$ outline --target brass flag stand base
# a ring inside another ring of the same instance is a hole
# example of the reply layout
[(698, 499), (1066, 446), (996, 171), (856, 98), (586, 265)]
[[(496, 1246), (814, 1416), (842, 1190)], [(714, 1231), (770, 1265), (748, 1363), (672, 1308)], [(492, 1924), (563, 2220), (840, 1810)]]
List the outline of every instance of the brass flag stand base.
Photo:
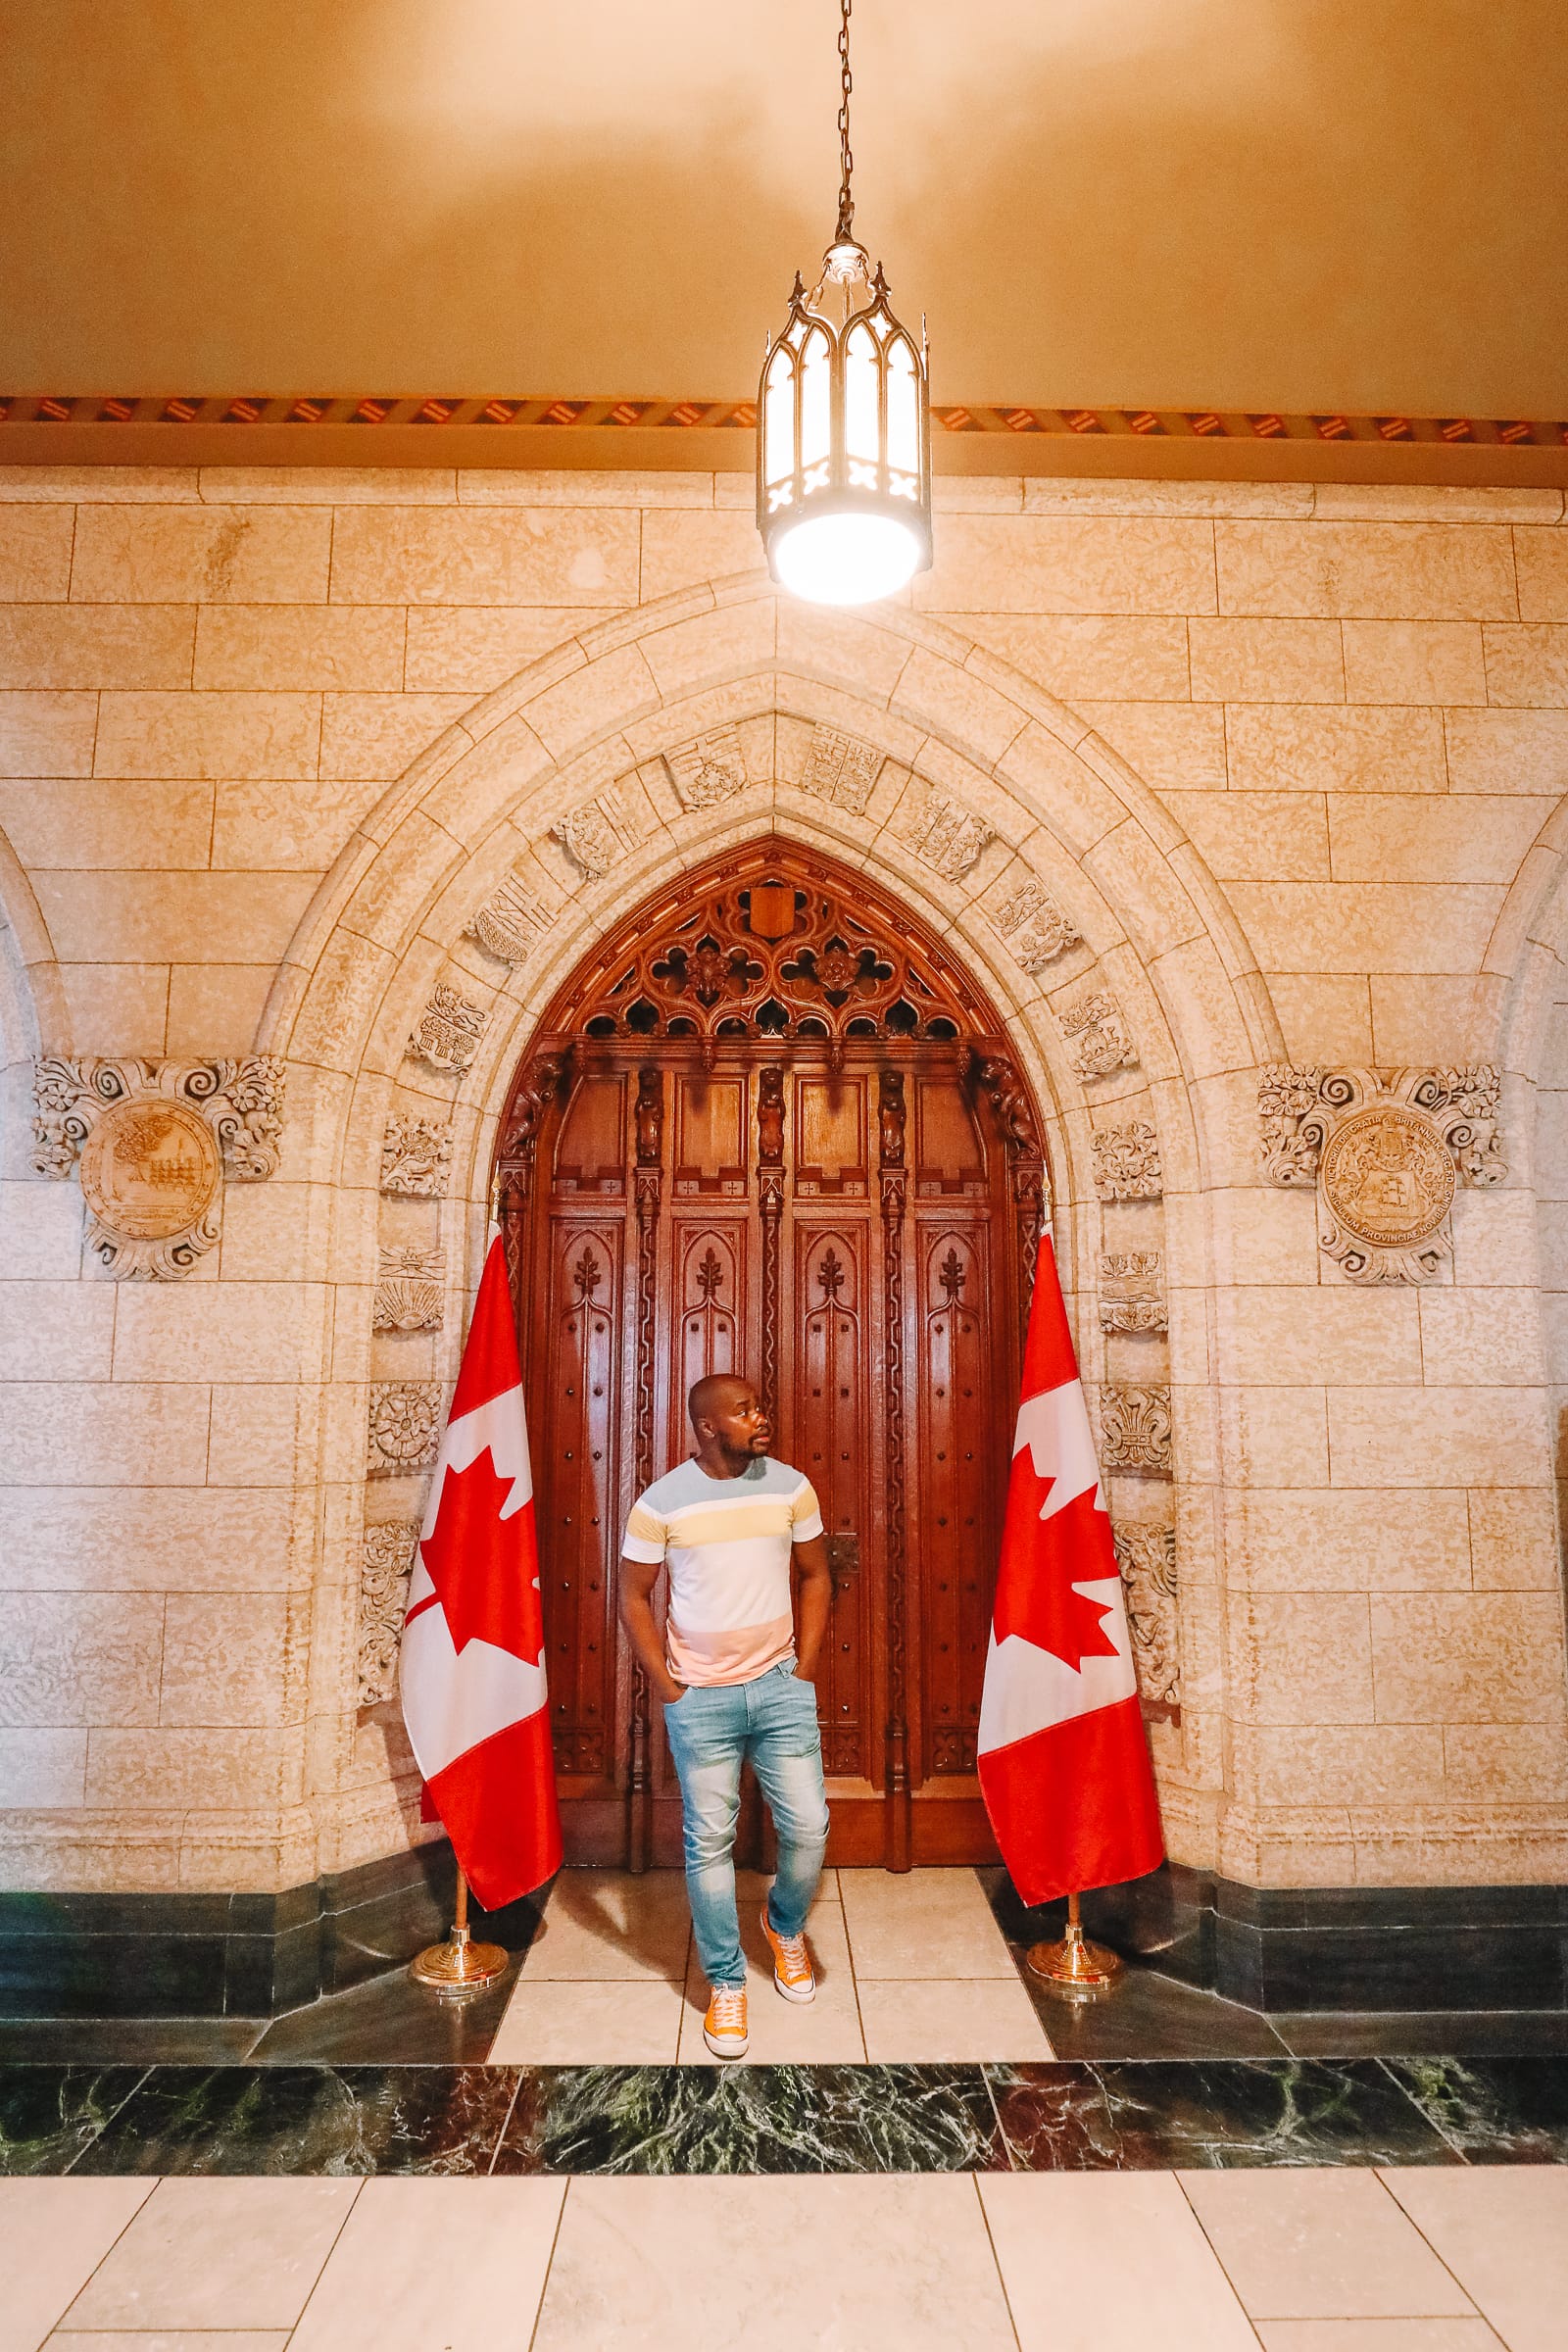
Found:
[(1069, 1894), (1066, 1934), (1061, 1940), (1041, 1942), (1029, 1948), (1025, 1956), (1028, 1969), (1061, 1997), (1088, 2001), (1110, 1989), (1123, 1974), (1123, 1961), (1110, 1949), (1084, 1939), (1081, 1923), (1079, 1894)]
[(470, 1941), (467, 1920), (468, 1888), (465, 1874), (458, 1872), (454, 1929), (450, 1940), (423, 1948), (411, 1963), (410, 1973), (414, 1981), (445, 1996), (460, 1996), (493, 1984), (509, 1967), (509, 1953), (497, 1944)]

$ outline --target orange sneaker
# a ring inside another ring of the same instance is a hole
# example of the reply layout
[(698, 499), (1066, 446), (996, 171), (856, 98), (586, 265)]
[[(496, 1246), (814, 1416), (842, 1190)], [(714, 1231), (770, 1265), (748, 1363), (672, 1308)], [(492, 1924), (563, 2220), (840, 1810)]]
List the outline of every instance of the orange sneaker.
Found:
[(711, 2052), (721, 2059), (732, 2060), (744, 2057), (749, 2045), (746, 1990), (738, 1986), (710, 1987), (710, 1998), (703, 2029), (705, 2041)]
[(762, 1930), (773, 1955), (775, 1988), (785, 1999), (798, 2003), (809, 2003), (814, 2000), (816, 1986), (804, 1934), (786, 1937), (772, 1931), (765, 1903), (760, 1916)]

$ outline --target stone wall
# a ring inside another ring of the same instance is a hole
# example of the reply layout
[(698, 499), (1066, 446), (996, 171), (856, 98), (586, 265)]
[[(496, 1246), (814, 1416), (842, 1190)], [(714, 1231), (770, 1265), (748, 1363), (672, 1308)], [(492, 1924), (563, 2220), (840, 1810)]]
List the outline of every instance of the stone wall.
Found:
[[(505, 1089), (542, 1003), (616, 910), (728, 839), (775, 828), (869, 867), (949, 931), (1004, 1010), (1047, 1112), (1057, 1230), (1129, 1569), (1158, 1587), (1174, 1546), (1181, 1721), (1154, 1727), (1168, 1836), (1178, 1857), (1261, 1886), (1540, 1882), (1568, 1869), (1568, 1779), (1553, 1434), (1568, 1401), (1568, 1026), (1560, 828), (1568, 767), (1568, 558), (1562, 494), (982, 481), (939, 484), (938, 564), (906, 605), (838, 617), (778, 601), (758, 573), (749, 484), (725, 476), (14, 468), (0, 476), (0, 1875), (9, 1886), (281, 1888), (420, 1837), (379, 1641), (478, 1262), (487, 1160)], [(140, 1058), (166, 1090), (210, 1062), (270, 1054), (285, 1084), (276, 1169), (228, 1165), (218, 1239), (172, 1279), (120, 1279), (91, 1249), (70, 1143), (57, 1175), (33, 1172), (33, 1059)], [(1454, 1198), (1429, 1265), (1326, 1252), (1314, 1160), (1385, 1083), (1447, 1120), (1424, 1166)], [(412, 1330), (374, 1307), (383, 1251), (417, 1250), (439, 1295)], [(727, 729), (742, 758), (722, 797), (683, 792), (684, 753)], [(833, 743), (849, 741), (868, 797), (836, 792)], [(1276, 1123), (1265, 1166), (1258, 1085), (1267, 1071)]]

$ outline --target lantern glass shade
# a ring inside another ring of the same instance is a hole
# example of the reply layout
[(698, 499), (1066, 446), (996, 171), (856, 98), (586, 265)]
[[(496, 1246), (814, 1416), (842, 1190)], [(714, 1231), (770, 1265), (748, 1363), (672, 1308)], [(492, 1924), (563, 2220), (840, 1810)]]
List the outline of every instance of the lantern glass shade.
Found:
[(872, 274), (863, 248), (844, 241), (828, 251), (817, 286), (808, 295), (798, 278), (785, 328), (765, 361), (759, 397), (758, 517), (772, 576), (792, 592), (813, 602), (850, 606), (892, 595), (931, 562), (930, 475), (925, 355), (893, 315), (880, 268)]

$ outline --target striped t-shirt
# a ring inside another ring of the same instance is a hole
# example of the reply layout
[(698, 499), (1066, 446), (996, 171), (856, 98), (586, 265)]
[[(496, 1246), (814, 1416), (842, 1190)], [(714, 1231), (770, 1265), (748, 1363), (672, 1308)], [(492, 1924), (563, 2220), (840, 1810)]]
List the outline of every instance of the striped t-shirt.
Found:
[(691, 1459), (654, 1483), (631, 1506), (623, 1547), (624, 1556), (645, 1564), (667, 1563), (670, 1584), (665, 1651), (670, 1674), (685, 1685), (742, 1685), (770, 1670), (794, 1652), (790, 1573), (792, 1547), (824, 1532), (817, 1500), (808, 1479), (787, 1465), (762, 1456), (734, 1479), (713, 1479)]

